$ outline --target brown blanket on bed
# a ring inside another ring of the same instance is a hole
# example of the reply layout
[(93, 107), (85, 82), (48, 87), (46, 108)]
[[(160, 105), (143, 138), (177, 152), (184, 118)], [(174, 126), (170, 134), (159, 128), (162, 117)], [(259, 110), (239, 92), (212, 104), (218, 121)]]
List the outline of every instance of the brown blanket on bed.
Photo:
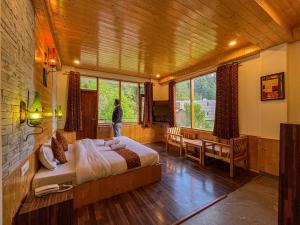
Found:
[(141, 166), (140, 158), (139, 158), (138, 154), (137, 154), (131, 150), (124, 148), (119, 148), (121, 149), (116, 149), (115, 152), (116, 152), (126, 160), (127, 165), (127, 169), (130, 169), (135, 168)]

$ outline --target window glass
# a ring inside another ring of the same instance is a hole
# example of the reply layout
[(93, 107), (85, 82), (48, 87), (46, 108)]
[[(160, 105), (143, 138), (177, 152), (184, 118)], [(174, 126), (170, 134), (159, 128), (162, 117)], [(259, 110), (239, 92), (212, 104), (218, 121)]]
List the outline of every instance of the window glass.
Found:
[(138, 122), (139, 102), (138, 93), (138, 89), (139, 87), (137, 83), (125, 82), (121, 82), (121, 104), (123, 111), (123, 122)]
[(94, 77), (80, 76), (80, 87), (81, 89), (90, 90), (97, 90), (97, 78)]
[(99, 122), (102, 123), (111, 123), (112, 121), (112, 115), (114, 108), (114, 100), (119, 97), (119, 81), (102, 79), (99, 79), (99, 90), (98, 95), (99, 93), (98, 104), (98, 114)]
[(216, 94), (216, 73), (212, 73), (210, 74), (193, 79), (192, 82), (194, 82), (194, 110), (195, 122), (194, 127), (200, 129), (209, 130), (213, 130), (215, 116)]
[(176, 84), (176, 123), (178, 127), (191, 127), (191, 113), (190, 108), (191, 110), (190, 103), (190, 80), (185, 80), (187, 81), (183, 81)]

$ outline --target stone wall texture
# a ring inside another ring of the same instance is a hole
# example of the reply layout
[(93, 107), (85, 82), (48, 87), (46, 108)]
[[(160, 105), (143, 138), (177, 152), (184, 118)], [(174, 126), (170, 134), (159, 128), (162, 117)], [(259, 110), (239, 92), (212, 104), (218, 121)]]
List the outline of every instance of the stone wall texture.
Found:
[(34, 66), (35, 44), (35, 36), (34, 32), (35, 26), (34, 10), (30, 0), (2, 0), (1, 9), (1, 59), (1, 117), (2, 125), (1, 129), (2, 135), (2, 169), (3, 177), (5, 177), (17, 167), (23, 159), (27, 158), (33, 150), (35, 143), (33, 135), (25, 142), (26, 135), (34, 130), (24, 123), (20, 125), (20, 100), (27, 102), (27, 93), (29, 89), (30, 102), (32, 102), (35, 90), (34, 81)]

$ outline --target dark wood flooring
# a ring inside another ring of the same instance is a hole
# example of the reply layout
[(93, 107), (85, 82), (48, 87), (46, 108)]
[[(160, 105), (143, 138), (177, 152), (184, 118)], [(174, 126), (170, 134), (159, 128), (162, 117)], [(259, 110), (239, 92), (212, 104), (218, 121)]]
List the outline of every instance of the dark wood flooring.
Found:
[(251, 180), (257, 174), (241, 169), (237, 169), (235, 178), (229, 178), (229, 169), (227, 165), (219, 162), (210, 162), (208, 167), (202, 168), (195, 162), (178, 157), (175, 151), (167, 154), (164, 150), (164, 145), (157, 143), (147, 145), (160, 153), (160, 161), (162, 164), (162, 179), (160, 182), (123, 194), (90, 205), (77, 210), (76, 215), (76, 219), (77, 225), (95, 225), (114, 224), (112, 225), (132, 224), (136, 225), (141, 224), (152, 225), (164, 224), (168, 225), (173, 223), (188, 215), (195, 210), (204, 206), (222, 195), (227, 194), (235, 190)]

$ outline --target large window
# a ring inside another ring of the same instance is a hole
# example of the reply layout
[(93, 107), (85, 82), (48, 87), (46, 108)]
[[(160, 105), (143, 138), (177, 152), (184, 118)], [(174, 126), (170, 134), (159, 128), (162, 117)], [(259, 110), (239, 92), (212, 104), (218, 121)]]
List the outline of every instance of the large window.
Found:
[[(123, 111), (123, 122), (138, 122), (142, 115), (143, 103), (140, 92), (144, 92), (143, 85), (138, 83), (115, 80), (102, 79), (93, 77), (81, 76), (80, 81), (80, 88), (84, 90), (94, 91), (98, 91), (98, 123), (111, 123), (113, 110), (114, 110), (114, 100), (117, 98), (121, 100), (121, 104)], [(97, 85), (97, 78), (98, 80), (98, 88)]]
[(98, 108), (98, 119), (100, 123), (110, 123), (112, 119), (112, 113), (114, 109), (114, 100), (119, 97), (119, 81), (100, 79), (99, 80), (99, 87)]
[(93, 77), (81, 76), (80, 79), (80, 87), (81, 89), (90, 90), (97, 90), (97, 78)]
[(123, 111), (123, 122), (138, 122), (139, 104), (139, 87), (137, 83), (122, 82), (121, 85), (121, 103)]
[(180, 82), (176, 84), (176, 122), (177, 126), (182, 127), (191, 127), (191, 115), (190, 88), (190, 80), (185, 80), (187, 81)]
[(177, 126), (185, 127), (189, 127), (206, 130), (212, 130), (214, 125), (215, 110), (216, 98), (216, 77), (215, 73), (209, 74), (192, 79), (183, 81), (176, 84), (176, 120)]

